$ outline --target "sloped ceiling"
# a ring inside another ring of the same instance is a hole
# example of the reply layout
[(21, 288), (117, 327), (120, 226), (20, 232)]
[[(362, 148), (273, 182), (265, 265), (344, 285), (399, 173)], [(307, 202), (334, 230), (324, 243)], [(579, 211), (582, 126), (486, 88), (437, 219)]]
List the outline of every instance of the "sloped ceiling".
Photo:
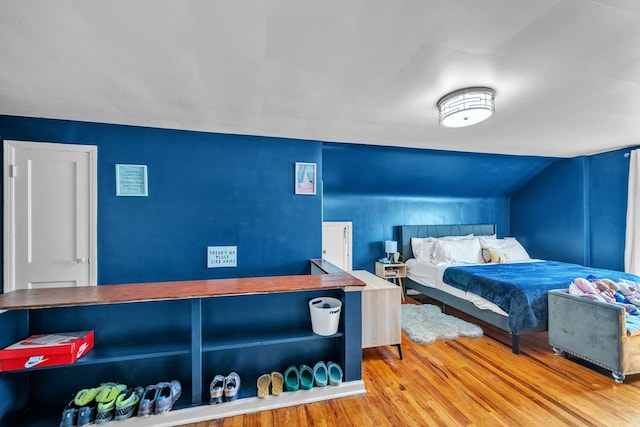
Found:
[[(273, 136), (339, 142), (505, 154), (570, 157), (640, 144), (640, 3), (636, 0), (393, 0), (352, 0), (142, 1), (0, 0), (0, 114), (54, 118), (239, 134)], [(496, 115), (489, 121), (465, 129), (443, 129), (437, 123), (436, 101), (445, 94), (465, 86), (489, 86), (496, 90)]]

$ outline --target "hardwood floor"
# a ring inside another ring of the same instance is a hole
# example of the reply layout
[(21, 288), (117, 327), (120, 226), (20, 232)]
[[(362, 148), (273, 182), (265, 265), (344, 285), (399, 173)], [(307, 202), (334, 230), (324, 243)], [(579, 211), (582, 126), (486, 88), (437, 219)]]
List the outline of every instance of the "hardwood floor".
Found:
[(345, 398), (188, 425), (194, 427), (269, 426), (511, 426), (519, 425), (536, 426), (631, 426), (640, 423), (640, 375), (627, 377), (624, 384), (616, 384), (607, 372), (553, 354), (545, 332), (522, 338), (520, 355), (512, 354), (510, 347), (510, 337), (505, 333), (452, 310), (449, 313), (481, 325), (486, 335), (480, 338), (460, 338), (454, 341), (438, 341), (433, 344), (421, 345), (411, 342), (403, 333), (402, 342), (404, 360), (399, 360), (396, 347), (382, 347), (363, 350), (363, 377), (367, 390), (366, 395)]

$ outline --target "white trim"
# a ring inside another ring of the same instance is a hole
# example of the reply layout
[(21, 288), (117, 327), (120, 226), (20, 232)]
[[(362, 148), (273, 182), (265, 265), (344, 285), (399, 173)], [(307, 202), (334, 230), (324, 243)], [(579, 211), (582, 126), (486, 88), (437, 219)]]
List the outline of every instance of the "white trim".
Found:
[(294, 392), (285, 392), (278, 396), (269, 395), (266, 399), (256, 397), (239, 399), (235, 401), (212, 405), (204, 405), (172, 411), (161, 415), (154, 415), (142, 418), (138, 417), (118, 422), (118, 426), (172, 427), (177, 425), (190, 424), (217, 419), (304, 404), (358, 395), (367, 393), (362, 379), (343, 383), (337, 386), (315, 387), (310, 390), (302, 390)]
[(72, 144), (35, 142), (9, 140), (5, 140), (3, 146), (3, 168), (4, 172), (3, 179), (4, 200), (3, 209), (3, 234), (4, 268), (3, 277), (5, 293), (16, 290), (15, 281), (14, 257), (15, 249), (15, 221), (12, 208), (15, 204), (14, 186), (9, 178), (14, 173), (15, 149), (78, 152), (83, 152), (89, 154), (90, 204), (89, 210), (90, 220), (90, 233), (89, 284), (93, 286), (97, 285), (97, 268), (98, 264), (97, 253), (97, 146)]

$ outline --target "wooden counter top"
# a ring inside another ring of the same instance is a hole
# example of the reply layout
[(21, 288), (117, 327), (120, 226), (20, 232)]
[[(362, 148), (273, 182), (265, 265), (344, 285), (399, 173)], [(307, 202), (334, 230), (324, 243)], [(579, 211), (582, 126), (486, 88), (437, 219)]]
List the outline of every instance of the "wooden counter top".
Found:
[(85, 287), (20, 290), (0, 295), (0, 310), (19, 309), (32, 309), (58, 307), (135, 302), (240, 295), (332, 289), (341, 289), (354, 286), (365, 286), (364, 282), (345, 272), (328, 274), (283, 276), (183, 281), (91, 286)]

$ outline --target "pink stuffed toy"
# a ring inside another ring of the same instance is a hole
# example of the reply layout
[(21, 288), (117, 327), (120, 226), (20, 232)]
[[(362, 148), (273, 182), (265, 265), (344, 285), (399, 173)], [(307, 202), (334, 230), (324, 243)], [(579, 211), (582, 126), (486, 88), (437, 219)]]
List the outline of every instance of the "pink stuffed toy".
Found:
[(616, 301), (614, 294), (614, 290), (610, 288), (608, 282), (600, 280), (592, 282), (583, 278), (575, 278), (569, 288), (569, 294), (577, 295), (598, 301), (612, 303), (622, 305), (628, 314), (639, 315), (640, 311), (633, 305)]

